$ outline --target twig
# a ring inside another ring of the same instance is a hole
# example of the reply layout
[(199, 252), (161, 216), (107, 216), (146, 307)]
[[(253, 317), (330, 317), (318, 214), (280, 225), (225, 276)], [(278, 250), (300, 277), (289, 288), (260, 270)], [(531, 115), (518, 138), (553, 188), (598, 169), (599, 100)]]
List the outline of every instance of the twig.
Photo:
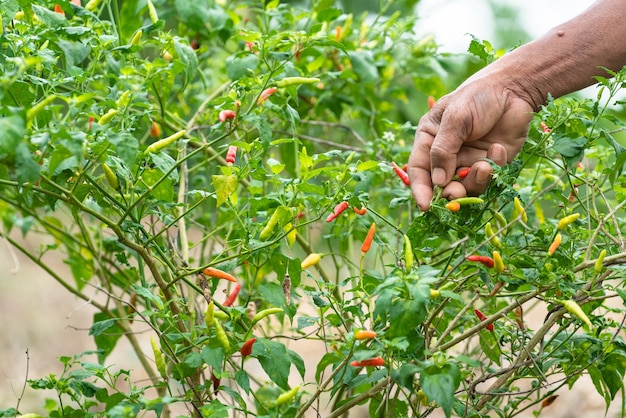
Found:
[(331, 413), (327, 418), (336, 418), (340, 416), (344, 413), (351, 409), (353, 406), (357, 405), (363, 401), (374, 396), (379, 392), (387, 387), (391, 382), (391, 377), (386, 378), (371, 388), (367, 391), (341, 405), (341, 407)]
[(26, 372), (23, 385), (22, 390), (19, 396), (18, 397), (16, 407), (15, 406), (16, 411), (19, 411), (19, 407), (24, 395), (27, 385), (29, 370), (29, 364), (30, 360), (29, 353), (29, 349), (27, 348), (25, 352), (26, 358)]

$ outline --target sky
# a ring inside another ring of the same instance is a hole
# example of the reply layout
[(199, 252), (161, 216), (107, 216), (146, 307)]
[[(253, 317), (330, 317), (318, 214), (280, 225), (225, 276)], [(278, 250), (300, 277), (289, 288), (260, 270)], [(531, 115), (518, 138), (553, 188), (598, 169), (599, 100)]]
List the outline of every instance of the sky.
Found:
[[(417, 25), (418, 34), (434, 34), (442, 52), (465, 52), (471, 39), (468, 34), (494, 42), (493, 22), (490, 4), (488, 0), (421, 0), (418, 6), (418, 15), (420, 19)], [(593, 0), (491, 0), (494, 2), (504, 4), (519, 10), (519, 20), (525, 30), (534, 38), (543, 34), (556, 25), (565, 21), (581, 12), (592, 4)]]

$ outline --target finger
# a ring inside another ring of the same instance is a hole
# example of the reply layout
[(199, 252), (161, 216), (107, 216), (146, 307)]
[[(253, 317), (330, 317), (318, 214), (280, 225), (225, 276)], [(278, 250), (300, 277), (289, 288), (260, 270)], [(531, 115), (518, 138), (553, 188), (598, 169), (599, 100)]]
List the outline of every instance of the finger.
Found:
[(441, 122), (439, 129), (433, 141), (430, 152), (430, 156), (432, 179), (433, 184), (443, 186), (447, 185), (453, 177), (456, 167), (458, 166), (457, 155), (463, 144), (467, 138), (471, 129), (471, 115), (465, 110), (457, 109), (451, 104), (442, 115)]
[(467, 191), (463, 184), (457, 181), (452, 181), (442, 189), (442, 197), (447, 198), (445, 199), (451, 200), (467, 196)]
[(430, 160), (429, 153), (433, 138), (428, 132), (418, 129), (415, 138), (412, 151), (409, 159), (407, 172), (411, 182), (411, 188), (412, 194), (416, 202), (420, 209), (425, 211), (429, 209), (433, 193), (433, 186), (430, 174)]
[[(486, 161), (477, 161), (472, 167), (467, 177), (461, 182), (467, 191), (467, 195), (478, 195), (484, 192), (488, 186), (493, 174), (493, 167)], [(493, 144), (486, 153), (486, 158), (492, 161), (501, 167), (507, 163), (507, 155), (506, 148), (500, 144)]]

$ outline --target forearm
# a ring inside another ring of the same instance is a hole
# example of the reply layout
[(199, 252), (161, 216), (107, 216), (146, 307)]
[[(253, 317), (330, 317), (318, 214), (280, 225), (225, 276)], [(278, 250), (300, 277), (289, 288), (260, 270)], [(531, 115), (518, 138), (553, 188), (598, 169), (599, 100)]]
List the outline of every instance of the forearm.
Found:
[(607, 76), (601, 66), (616, 71), (620, 70), (626, 63), (626, 0), (599, 0), (580, 15), (554, 28), (538, 39), (514, 50), (480, 72), (476, 74), (476, 78), (486, 77), (499, 79), (519, 96), (525, 99), (534, 109), (538, 109), (546, 101), (548, 94), (557, 97), (587, 87), (596, 81), (592, 78), (598, 75)]

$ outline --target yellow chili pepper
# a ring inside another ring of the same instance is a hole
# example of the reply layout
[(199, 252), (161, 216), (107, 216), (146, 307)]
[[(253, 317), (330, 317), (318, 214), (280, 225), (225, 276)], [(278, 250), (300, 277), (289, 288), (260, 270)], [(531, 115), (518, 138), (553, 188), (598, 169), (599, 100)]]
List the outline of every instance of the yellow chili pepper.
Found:
[(558, 230), (562, 230), (566, 228), (569, 225), (574, 222), (580, 217), (580, 213), (575, 213), (570, 215), (566, 216), (559, 220), (557, 227)]

